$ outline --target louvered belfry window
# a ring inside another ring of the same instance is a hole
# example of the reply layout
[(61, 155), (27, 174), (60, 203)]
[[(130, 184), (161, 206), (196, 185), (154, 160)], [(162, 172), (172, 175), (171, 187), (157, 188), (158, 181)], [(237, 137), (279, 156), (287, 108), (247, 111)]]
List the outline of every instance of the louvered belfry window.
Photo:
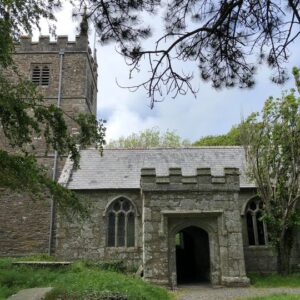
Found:
[(135, 243), (135, 212), (134, 208), (132, 204), (128, 199), (122, 197), (115, 200), (110, 206), (107, 211), (107, 247), (134, 247)]
[(49, 65), (34, 65), (32, 68), (32, 82), (40, 86), (48, 86), (50, 82), (50, 70)]

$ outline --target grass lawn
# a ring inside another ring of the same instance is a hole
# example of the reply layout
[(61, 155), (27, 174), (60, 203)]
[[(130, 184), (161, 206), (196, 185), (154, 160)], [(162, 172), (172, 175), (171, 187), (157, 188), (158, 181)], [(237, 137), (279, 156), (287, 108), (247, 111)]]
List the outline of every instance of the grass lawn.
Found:
[[(247, 274), (251, 281), (251, 286), (259, 288), (272, 288), (281, 287), (300, 288), (300, 273), (294, 273), (287, 276), (283, 276), (276, 274), (265, 275), (255, 274)], [(243, 300), (296, 300), (300, 300), (300, 295), (284, 294), (274, 294), (269, 296), (261, 296), (246, 298), (240, 298)]]
[(291, 274), (286, 276), (282, 276), (277, 274), (265, 275), (253, 274), (249, 274), (248, 277), (250, 278), (252, 286), (261, 288), (276, 287), (300, 287), (300, 273), (293, 273)]
[[(125, 299), (132, 300), (168, 300), (172, 299), (171, 293), (164, 289), (150, 284), (129, 274), (126, 275), (118, 272), (103, 270), (98, 266), (79, 261), (70, 266), (55, 268), (42, 268), (23, 266), (12, 266), (13, 259), (6, 258), (0, 260), (0, 300), (6, 299), (9, 296), (24, 288), (43, 287), (55, 287), (46, 300), (53, 300), (59, 298), (63, 300), (69, 300), (86, 299), (90, 300), (97, 299), (112, 299), (121, 300)], [(116, 298), (107, 298), (112, 295)]]
[(243, 298), (240, 300), (298, 300), (300, 299), (300, 295), (282, 294), (275, 294), (277, 295), (263, 296), (247, 298)]

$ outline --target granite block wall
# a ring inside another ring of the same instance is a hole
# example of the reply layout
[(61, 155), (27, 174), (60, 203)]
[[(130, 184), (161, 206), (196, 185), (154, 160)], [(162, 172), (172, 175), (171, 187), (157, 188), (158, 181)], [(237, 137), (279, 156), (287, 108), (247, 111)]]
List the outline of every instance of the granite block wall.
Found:
[(4, 189), (0, 189), (0, 202), (1, 206), (0, 211), (0, 256), (19, 256), (39, 254), (48, 252), (49, 232), (50, 217), (49, 213), (50, 205), (49, 201), (40, 200), (32, 201), (29, 195), (22, 193), (16, 193)]
[[(91, 217), (85, 221), (74, 220), (74, 222), (68, 222), (62, 217), (58, 216), (56, 243), (56, 256), (65, 259), (73, 260), (78, 259), (105, 260), (122, 260), (129, 268), (137, 269), (142, 263), (142, 204), (139, 190), (124, 190), (118, 191), (106, 190), (97, 191), (81, 191), (77, 193), (82, 197), (87, 197), (91, 205)], [(130, 200), (136, 208), (135, 227), (135, 247), (107, 247), (107, 220), (106, 209), (110, 203), (120, 197), (124, 197)]]
[(237, 169), (224, 169), (224, 176), (215, 177), (210, 175), (210, 169), (197, 169), (197, 176), (182, 176), (180, 169), (171, 168), (167, 177), (156, 176), (155, 169), (142, 169), (141, 184), (143, 195), (143, 231), (144, 235), (143, 246), (143, 255), (144, 275), (145, 279), (154, 282), (173, 286), (177, 286), (175, 255), (175, 236), (178, 231), (190, 226), (197, 226), (205, 230), (209, 237), (210, 259), (211, 264), (210, 275), (210, 281), (214, 284), (241, 286), (247, 285), (249, 281), (246, 276), (244, 259), (240, 212), (238, 203), (239, 181), (239, 174)]

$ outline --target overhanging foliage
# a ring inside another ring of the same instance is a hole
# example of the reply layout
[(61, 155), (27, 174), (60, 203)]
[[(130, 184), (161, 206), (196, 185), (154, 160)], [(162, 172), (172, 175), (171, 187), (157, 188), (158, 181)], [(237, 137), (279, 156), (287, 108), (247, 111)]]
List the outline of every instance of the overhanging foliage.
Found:
[(280, 273), (285, 273), (289, 272), (289, 263), (290, 253), (294, 239), (294, 231), (296, 227), (300, 225), (300, 213), (299, 208), (300, 190), (300, 84), (299, 69), (294, 68), (293, 72), (296, 84), (296, 88), (284, 93), (281, 98), (275, 98), (271, 97), (266, 101), (261, 114), (255, 113), (249, 116), (243, 124), (242, 129), (242, 140), (245, 146), (246, 156), (249, 168), (249, 174), (255, 182), (260, 196), (264, 204), (264, 214), (263, 219), (267, 223), (270, 242), (276, 247), (278, 256), (278, 265)]
[[(44, 102), (43, 98), (36, 86), (21, 76), (13, 60), (14, 42), (18, 41), (21, 34), (31, 34), (33, 26), (39, 27), (39, 21), (43, 17), (50, 21), (54, 20), (54, 11), (61, 6), (61, 1), (57, 0), (38, 1), (32, 0), (23, 0), (19, 1), (5, 0), (0, 2), (0, 109), (1, 141), (6, 147), (0, 150), (0, 187), (27, 192), (35, 199), (52, 197), (64, 213), (70, 215), (75, 212), (82, 216), (86, 216), (87, 208), (76, 194), (64, 188), (48, 178), (45, 169), (37, 164), (36, 158), (32, 155), (32, 143), (34, 138), (41, 138), (45, 143), (45, 155), (49, 151), (57, 151), (59, 157), (63, 155), (70, 155), (75, 167), (79, 167), (79, 147), (85, 147), (92, 144), (101, 151), (104, 145), (105, 129), (102, 121), (97, 121), (93, 115), (87, 114), (80, 114), (68, 115), (59, 107)], [(78, 125), (78, 135), (71, 135), (68, 129), (67, 118)]]

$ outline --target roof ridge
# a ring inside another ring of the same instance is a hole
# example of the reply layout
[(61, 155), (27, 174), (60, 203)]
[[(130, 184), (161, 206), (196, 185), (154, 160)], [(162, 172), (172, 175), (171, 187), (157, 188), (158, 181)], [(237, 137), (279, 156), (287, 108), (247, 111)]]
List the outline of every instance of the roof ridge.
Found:
[[(178, 150), (178, 151), (182, 150), (186, 150), (205, 149), (240, 149), (244, 147), (242, 146), (194, 146), (190, 147), (161, 147), (137, 148), (104, 148), (103, 151), (115, 151), (115, 150), (120, 151), (124, 151), (143, 150)], [(93, 151), (98, 151), (97, 149), (93, 148), (89, 148), (87, 149), (82, 149), (82, 151), (88, 151), (86, 150)]]

